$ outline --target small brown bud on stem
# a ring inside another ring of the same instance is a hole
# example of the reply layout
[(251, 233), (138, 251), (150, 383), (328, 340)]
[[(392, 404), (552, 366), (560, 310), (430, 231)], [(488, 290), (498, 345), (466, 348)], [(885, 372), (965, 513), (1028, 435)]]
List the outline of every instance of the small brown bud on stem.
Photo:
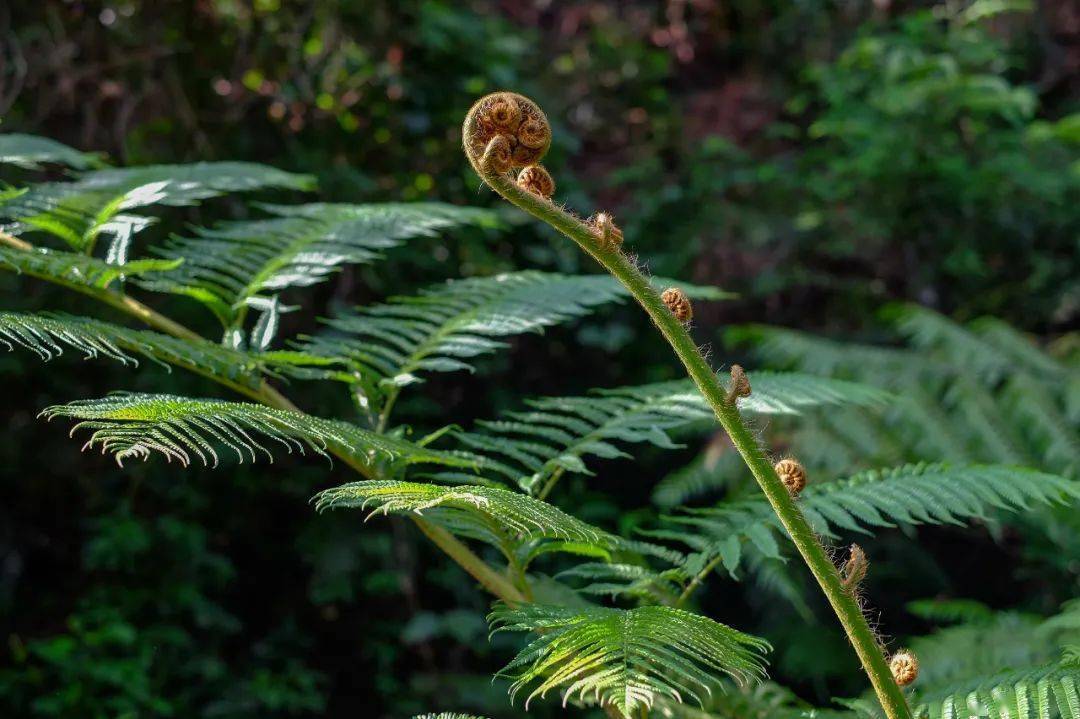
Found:
[(616, 249), (622, 245), (623, 241), (623, 234), (620, 228), (618, 228), (610, 214), (606, 213), (598, 213), (590, 223), (594, 230), (599, 240), (602, 247), (609, 250)]
[(728, 390), (727, 397), (727, 402), (734, 406), (738, 398), (743, 397), (747, 397), (751, 395), (751, 384), (745, 371), (739, 364), (733, 364), (730, 371), (731, 379)]
[(532, 193), (545, 198), (550, 199), (554, 192), (555, 188), (555, 184), (553, 179), (543, 166), (539, 165), (533, 165), (523, 168), (520, 172), (517, 179), (517, 185)]
[(663, 302), (679, 322), (686, 322), (693, 318), (693, 313), (691, 303), (682, 290), (678, 288), (668, 288), (660, 295)]
[(776, 463), (774, 469), (791, 496), (796, 497), (800, 494), (806, 484), (806, 473), (804, 468), (797, 460), (788, 458)]
[(851, 593), (855, 592), (867, 574), (869, 566), (869, 562), (865, 553), (858, 544), (852, 544), (850, 548), (849, 557), (842, 567), (841, 574), (842, 583), (847, 590)]
[(918, 677), (919, 667), (918, 661), (914, 653), (906, 649), (902, 649), (897, 652), (890, 658), (889, 662), (890, 670), (896, 683), (901, 687), (909, 685)]

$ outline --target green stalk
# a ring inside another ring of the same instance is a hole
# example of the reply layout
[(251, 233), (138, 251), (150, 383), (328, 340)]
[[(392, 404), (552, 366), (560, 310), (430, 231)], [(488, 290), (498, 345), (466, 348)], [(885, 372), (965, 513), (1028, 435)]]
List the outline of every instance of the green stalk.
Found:
[[(894, 680), (876, 638), (854, 598), (842, 585), (839, 573), (743, 419), (734, 403), (728, 401), (726, 391), (683, 324), (676, 319), (640, 269), (615, 245), (604, 245), (596, 231), (580, 219), (540, 196), (521, 188), (504, 172), (496, 171), (493, 142), (482, 157), (469, 157), (483, 179), (506, 200), (570, 238), (622, 283), (646, 312), (668, 342), (707, 401), (761, 488), (831, 605), (856, 652), (889, 719), (911, 719), (911, 713), (903, 694)], [(466, 122), (466, 149), (470, 127)]]
[[(419, 517), (411, 517), (422, 532), (455, 561), (483, 587), (500, 599), (511, 604), (525, 601), (522, 593), (507, 579), (446, 530), (436, 526)], [(129, 296), (110, 290), (63, 282), (47, 276), (38, 276), (43, 280), (80, 292), (134, 317), (153, 328), (171, 336), (186, 340), (205, 341), (202, 336)], [(186, 369), (196, 372), (254, 400), (274, 408), (298, 412), (302, 411), (286, 397), (264, 380), (255, 388), (232, 382), (225, 378), (202, 372), (191, 366), (181, 365)], [(374, 478), (370, 468), (345, 452), (328, 447), (332, 453), (367, 479)], [(33, 245), (0, 230), (0, 243), (25, 251), (34, 251)]]

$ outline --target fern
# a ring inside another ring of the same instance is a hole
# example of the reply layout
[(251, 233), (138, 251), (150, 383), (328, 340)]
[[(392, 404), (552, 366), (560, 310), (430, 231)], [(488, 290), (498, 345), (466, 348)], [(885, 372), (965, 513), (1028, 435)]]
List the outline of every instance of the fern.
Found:
[(928, 719), (962, 719), (994, 716), (1021, 719), (1048, 719), (1052, 717), (1063, 719), (1080, 719), (1080, 665), (1066, 662), (1048, 664), (1041, 667), (1005, 671), (989, 677), (979, 677), (943, 690), (919, 693), (914, 708), (915, 716)]
[(137, 354), (166, 366), (173, 365), (250, 388), (258, 387), (264, 375), (272, 372), (267, 362), (255, 355), (230, 349), (211, 342), (181, 339), (151, 331), (135, 330), (98, 320), (56, 313), (34, 314), (10, 312), (0, 312), (0, 341), (12, 351), (16, 345), (35, 353), (45, 362), (62, 354), (65, 346), (83, 353), (87, 359), (105, 357), (127, 364), (138, 365)]
[(469, 715), (460, 713), (446, 712), (435, 714), (432, 713), (420, 715), (416, 715), (413, 719), (485, 719), (487, 718), (474, 715)]
[(49, 407), (40, 414), (46, 418), (70, 417), (81, 421), (71, 430), (88, 429), (93, 431), (84, 448), (101, 447), (102, 451), (114, 453), (119, 464), (129, 457), (147, 459), (154, 451), (187, 466), (195, 455), (203, 464), (217, 465), (219, 457), (214, 445), (223, 445), (234, 453), (241, 462), (247, 457), (254, 461), (260, 453), (272, 461), (273, 455), (257, 438), (271, 439), (290, 453), (295, 450), (303, 454), (306, 448), (324, 456), (329, 447), (369, 467), (383, 460), (395, 466), (417, 463), (433, 463), (459, 467), (473, 467), (477, 459), (425, 448), (409, 442), (361, 429), (345, 422), (326, 420), (297, 412), (275, 409), (253, 404), (162, 395), (131, 393)]
[(726, 674), (742, 684), (764, 676), (762, 655), (770, 646), (764, 641), (703, 617), (670, 607), (642, 607), (626, 610), (604, 608), (580, 609), (535, 605), (508, 606), (498, 603), (489, 617), (493, 631), (527, 631), (539, 634), (500, 673), (513, 678), (511, 696), (536, 683), (525, 702), (561, 687), (564, 698), (593, 696), (600, 704), (614, 706), (627, 717), (640, 707), (650, 708), (660, 696), (683, 702), (683, 696), (699, 702), (722, 687), (719, 679)]
[[(528, 401), (529, 411), (506, 413), (501, 420), (479, 422), (482, 431), (461, 434), (458, 439), (470, 449), (501, 457), (503, 461), (488, 465), (491, 472), (530, 491), (540, 491), (546, 481), (557, 473), (565, 472), (591, 474), (584, 460), (588, 457), (611, 458), (630, 457), (613, 442), (639, 443), (646, 442), (665, 449), (678, 448), (670, 434), (697, 425), (712, 427), (715, 423), (713, 413), (702, 396), (688, 380), (598, 391), (593, 396), (544, 398)], [(888, 397), (885, 393), (855, 384), (800, 375), (762, 372), (754, 375), (754, 395), (740, 401), (748, 411), (786, 414), (797, 413), (810, 406), (848, 402), (859, 404), (880, 404)]]
[(0, 216), (13, 222), (8, 229), (15, 234), (36, 230), (45, 231), (62, 239), (75, 249), (81, 251), (92, 247), (99, 234), (108, 231), (116, 236), (114, 242), (120, 243), (110, 251), (115, 256), (126, 257), (126, 247), (132, 235), (150, 222), (146, 218), (121, 214), (126, 210), (153, 205), (185, 206), (226, 193), (248, 191), (270, 187), (298, 190), (314, 189), (314, 180), (310, 176), (293, 174), (260, 164), (231, 162), (182, 165), (162, 165), (120, 169), (111, 168), (82, 173), (74, 182), (36, 184), (24, 191), (8, 194), (0, 204)]
[[(918, 464), (882, 471), (869, 471), (848, 479), (809, 485), (800, 496), (800, 508), (817, 532), (836, 539), (836, 529), (867, 533), (870, 528), (925, 524), (961, 524), (960, 519), (985, 518), (991, 509), (1012, 510), (1029, 508), (1033, 502), (1050, 503), (1080, 498), (1080, 483), (1030, 469), (995, 466), (952, 466), (941, 464)], [(694, 528), (702, 534), (687, 537), (680, 532), (660, 533), (663, 537), (680, 538), (690, 546), (709, 555), (719, 554), (727, 571), (734, 573), (740, 562), (740, 542), (747, 539), (767, 557), (779, 558), (779, 548), (774, 535), (781, 527), (764, 499), (757, 498), (721, 504), (709, 509), (687, 510), (668, 519), (678, 525)]]
[[(473, 370), (468, 360), (506, 346), (496, 338), (531, 332), (586, 316), (599, 305), (622, 300), (627, 293), (613, 278), (606, 276), (570, 276), (532, 271), (523, 271), (482, 278), (455, 280), (428, 289), (415, 296), (392, 298), (389, 302), (338, 316), (328, 322), (333, 331), (309, 339), (302, 349), (316, 355), (345, 358), (358, 369), (353, 379), (370, 398), (395, 393), (402, 387), (421, 381), (422, 373)], [(700, 287), (701, 294), (707, 297), (725, 296), (717, 291)]]
[(123, 265), (110, 264), (85, 255), (45, 249), (23, 250), (0, 246), (0, 268), (37, 277), (48, 281), (73, 287), (104, 289), (120, 278), (172, 270), (181, 264), (181, 260), (146, 259), (133, 261)]
[(208, 229), (198, 229), (192, 238), (175, 238), (159, 251), (166, 258), (182, 258), (186, 261), (178, 271), (146, 283), (152, 289), (190, 295), (207, 304), (225, 325), (233, 324), (256, 297), (288, 288), (318, 284), (345, 264), (369, 263), (381, 257), (381, 252), (414, 237), (432, 236), (440, 231), (467, 224), (493, 224), (493, 215), (485, 211), (437, 203), (417, 203), (358, 205), (316, 203), (296, 206), (262, 205), (273, 217), (268, 219), (227, 223)]
[(38, 169), (44, 164), (59, 164), (79, 169), (86, 169), (102, 165), (101, 159), (90, 153), (84, 153), (49, 138), (17, 133), (0, 134), (0, 164), (9, 164), (32, 170)]
[(492, 543), (510, 554), (518, 544), (529, 540), (548, 539), (582, 543), (589, 546), (612, 547), (620, 542), (617, 538), (587, 524), (549, 504), (521, 494), (498, 488), (479, 486), (461, 486), (451, 487), (422, 483), (391, 481), (366, 481), (347, 484), (320, 492), (315, 498), (316, 509), (347, 508), (372, 509), (369, 517), (376, 514), (422, 514), (454, 532)]

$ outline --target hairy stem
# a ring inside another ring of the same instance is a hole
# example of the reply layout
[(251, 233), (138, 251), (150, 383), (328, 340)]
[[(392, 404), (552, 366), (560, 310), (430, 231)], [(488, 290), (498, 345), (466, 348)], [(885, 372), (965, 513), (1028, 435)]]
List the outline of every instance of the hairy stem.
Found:
[(484, 180), (506, 200), (570, 238), (622, 283), (643, 308), (666, 339), (705, 398), (755, 478), (828, 600), (854, 648), (889, 719), (911, 719), (911, 713), (903, 694), (893, 678), (876, 638), (854, 598), (843, 587), (837, 569), (781, 481), (733, 402), (728, 401), (725, 390), (685, 327), (664, 304), (659, 294), (635, 264), (615, 246), (604, 244), (594, 229), (548, 200), (518, 187), (506, 174), (496, 170), (488, 152), (476, 164)]
[[(523, 595), (512, 583), (451, 534), (419, 517), (412, 518), (425, 535), (454, 560), (482, 586), (497, 597), (509, 603), (519, 603), (524, 600)], [(37, 276), (43, 280), (83, 293), (132, 316), (159, 331), (181, 339), (196, 341), (206, 341), (202, 336), (156, 311), (135, 299), (115, 291), (64, 282), (52, 277)], [(232, 382), (225, 378), (201, 372), (195, 367), (185, 365), (184, 368), (198, 373), (252, 399), (271, 407), (291, 411), (301, 411), (295, 404), (264, 380), (255, 388)], [(330, 447), (332, 453), (367, 479), (374, 478), (372, 469), (347, 453)], [(24, 251), (33, 251), (35, 246), (0, 230), (0, 243)]]

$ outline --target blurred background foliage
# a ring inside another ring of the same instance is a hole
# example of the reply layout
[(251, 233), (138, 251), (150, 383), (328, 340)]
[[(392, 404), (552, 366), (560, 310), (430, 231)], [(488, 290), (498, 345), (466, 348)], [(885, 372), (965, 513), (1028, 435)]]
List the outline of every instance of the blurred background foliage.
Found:
[[(652, 272), (737, 291), (740, 297), (697, 312), (718, 363), (739, 359), (744, 347), (724, 348), (717, 327), (748, 322), (782, 325), (838, 338), (900, 343), (877, 313), (889, 301), (914, 301), (962, 321), (990, 314), (1051, 341), (1075, 326), (1080, 309), (1080, 12), (1068, 0), (949, 2), (722, 0), (531, 2), (407, 0), (181, 0), (166, 2), (44, 0), (0, 7), (0, 129), (45, 135), (125, 164), (247, 159), (318, 175), (320, 199), (351, 201), (438, 199), (469, 205), (497, 205), (462, 160), (459, 124), (474, 97), (504, 87), (535, 97), (553, 120), (557, 140), (547, 162), (569, 207), (611, 209)], [(101, 394), (102, 388), (205, 394), (214, 391), (195, 378), (144, 367), (137, 374), (98, 363), (41, 365), (26, 356), (2, 354), (5, 434), (0, 451), (5, 477), (0, 514), (0, 628), (8, 648), (0, 676), (0, 706), (8, 716), (402, 716), (439, 706), (508, 716), (503, 686), (486, 678), (505, 648), (486, 639), (484, 597), (400, 522), (360, 527), (352, 514), (314, 516), (306, 502), (313, 490), (344, 480), (341, 470), (287, 460), (273, 467), (178, 474), (156, 462), (117, 472), (106, 458), (79, 456), (60, 430), (34, 422), (34, 412), (51, 402)], [(436, 379), (405, 408), (419, 424), (489, 417), (528, 395), (565, 394), (674, 376), (669, 356), (629, 307), (582, 326), (514, 341), (513, 352), (486, 360), (481, 378)], [(943, 594), (1010, 608), (1034, 585), (1040, 611), (1076, 592), (1077, 559), (1052, 555), (1028, 566), (1014, 540), (940, 529), (918, 533), (927, 553), (906, 552), (907, 536), (877, 539), (877, 553), (922, 589), (901, 598), (869, 591), (896, 636), (926, 631), (927, 622), (904, 610), (903, 601)], [(527, 267), (589, 271), (573, 248), (507, 212), (507, 232), (462, 231), (449, 240), (417, 240), (399, 261), (345, 271), (284, 322), (298, 329), (336, 304), (359, 304), (439, 279)], [(841, 636), (829, 627), (794, 621), (790, 604), (770, 605), (750, 585), (716, 588), (707, 601), (737, 627), (787, 626), (773, 675), (813, 702), (860, 688)], [(586, 520), (632, 528), (659, 478), (695, 455), (693, 446), (683, 454), (645, 451), (590, 483), (567, 482), (568, 497)], [(6, 274), (0, 278), (7, 309), (76, 307), (65, 294)], [(245, 214), (243, 203), (225, 199), (166, 214), (167, 230)], [(305, 398), (311, 408), (342, 409), (341, 399)], [(158, 241), (166, 229), (150, 228), (141, 242)], [(191, 309), (190, 323), (211, 326)], [(1059, 356), (1078, 351), (1063, 340)]]

